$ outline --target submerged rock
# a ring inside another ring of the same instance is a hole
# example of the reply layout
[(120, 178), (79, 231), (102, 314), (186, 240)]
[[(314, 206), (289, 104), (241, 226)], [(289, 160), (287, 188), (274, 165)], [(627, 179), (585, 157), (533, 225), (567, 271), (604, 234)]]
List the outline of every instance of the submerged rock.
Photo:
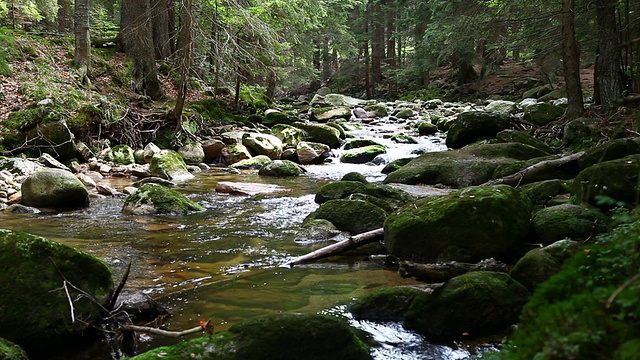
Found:
[(216, 333), (209, 337), (199, 338), (181, 343), (177, 345), (158, 348), (132, 358), (136, 360), (156, 359), (162, 357), (177, 359), (188, 359), (197, 353), (200, 359), (251, 360), (276, 359), (354, 360), (368, 360), (372, 358), (367, 347), (355, 329), (351, 328), (345, 320), (333, 316), (313, 314), (281, 314), (275, 313), (240, 322), (228, 329)]
[(0, 263), (4, 266), (0, 276), (0, 336), (18, 344), (30, 353), (46, 356), (49, 351), (77, 344), (83, 336), (92, 332), (84, 323), (99, 319), (104, 315), (99, 307), (88, 298), (79, 294), (76, 290), (67, 285), (73, 303), (75, 322), (72, 321), (68, 298), (63, 287), (65, 279), (71, 284), (81, 289), (99, 302), (103, 302), (113, 289), (112, 273), (104, 262), (90, 255), (62, 244), (37, 236), (22, 232), (0, 229)]
[(23, 183), (21, 188), (22, 192), (22, 201), (23, 205), (34, 207), (43, 207), (58, 208), (62, 209), (87, 207), (89, 204), (89, 197), (87, 189), (81, 181), (69, 171), (57, 169), (43, 169), (28, 177)]
[(127, 197), (122, 209), (122, 213), (132, 215), (170, 214), (186, 214), (192, 212), (201, 211), (205, 209), (199, 204), (189, 199), (185, 196), (177, 191), (154, 183), (149, 183), (139, 187), (137, 191)]

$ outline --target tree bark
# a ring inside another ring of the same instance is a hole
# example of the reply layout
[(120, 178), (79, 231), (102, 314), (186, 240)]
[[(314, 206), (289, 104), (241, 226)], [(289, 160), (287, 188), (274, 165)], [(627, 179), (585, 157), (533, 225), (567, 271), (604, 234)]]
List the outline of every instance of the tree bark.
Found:
[(366, 244), (371, 243), (381, 238), (385, 231), (381, 228), (360, 234), (352, 236), (348, 239), (335, 243), (299, 257), (285, 264), (292, 267), (296, 265), (324, 258), (337, 255)]
[(381, 7), (378, 3), (373, 6), (373, 13), (375, 17), (373, 21), (372, 57), (371, 68), (371, 81), (373, 87), (382, 81), (382, 63), (385, 56), (384, 28), (383, 15), (381, 12)]
[(119, 39), (122, 47), (126, 54), (132, 59), (133, 65), (132, 71), (133, 85), (136, 92), (148, 95), (152, 100), (158, 100), (164, 97), (164, 93), (161, 84), (159, 80), (155, 62), (155, 56), (153, 40), (152, 24), (150, 16), (150, 4), (149, 0), (123, 0), (121, 15), (121, 19)]
[(180, 82), (178, 85), (178, 91), (175, 108), (169, 113), (169, 118), (174, 121), (176, 121), (176, 134), (182, 130), (182, 114), (186, 98), (188, 87), (188, 81), (191, 69), (191, 59), (193, 42), (192, 39), (192, 26), (193, 22), (192, 11), (192, 0), (185, 0), (185, 7), (183, 10), (183, 17), (180, 42), (181, 46), (178, 58), (179, 64)]
[(152, 27), (155, 56), (156, 60), (162, 60), (170, 57), (173, 53), (174, 46), (172, 46), (172, 36), (171, 36), (173, 29), (169, 29), (169, 25), (175, 23), (175, 21), (170, 21), (170, 14), (174, 15), (175, 11), (170, 11), (169, 6), (169, 2), (166, 0), (150, 0), (151, 11)]
[(75, 44), (74, 60), (73, 61), (75, 67), (79, 71), (82, 83), (90, 88), (90, 79), (91, 45), (89, 27), (89, 0), (75, 0), (74, 26)]
[(580, 73), (580, 63), (579, 50), (575, 35), (575, 8), (574, 0), (563, 0), (561, 16), (562, 32), (563, 67), (568, 101), (567, 117), (572, 118), (576, 118), (584, 112), (584, 106), (581, 86)]
[(620, 52), (616, 18), (616, 12), (617, 0), (596, 0), (596, 11), (598, 34), (598, 53), (596, 62), (597, 70), (597, 79), (600, 93), (599, 97), (601, 108), (604, 112), (608, 112), (615, 107), (621, 96), (622, 83), (621, 64), (621, 56)]

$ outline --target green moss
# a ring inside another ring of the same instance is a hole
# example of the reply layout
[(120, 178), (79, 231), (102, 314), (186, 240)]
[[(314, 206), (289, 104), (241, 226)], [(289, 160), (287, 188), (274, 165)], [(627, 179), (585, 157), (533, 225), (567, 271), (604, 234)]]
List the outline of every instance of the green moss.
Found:
[(635, 340), (640, 336), (637, 324), (640, 319), (640, 309), (637, 305), (640, 301), (640, 293), (635, 285), (619, 286), (637, 274), (640, 263), (640, 255), (637, 251), (640, 241), (640, 222), (620, 226), (611, 233), (599, 237), (597, 243), (589, 245), (565, 263), (562, 271), (539, 287), (521, 313), (521, 320), (518, 330), (514, 333), (505, 349), (490, 358), (505, 359), (597, 359), (609, 358), (630, 341)]
[(5, 360), (27, 360), (28, 358), (26, 353), (19, 346), (8, 341), (4, 339), (0, 338), (0, 359)]
[(199, 114), (207, 124), (217, 125), (234, 124), (238, 124), (242, 123), (240, 118), (230, 113), (223, 102), (215, 99), (207, 99), (186, 105), (185, 114), (194, 113)]
[(182, 194), (175, 190), (156, 184), (146, 184), (141, 186), (138, 190), (126, 199), (123, 209), (123, 213), (135, 213), (129, 209), (145, 205), (152, 205), (155, 210), (154, 213), (158, 214), (185, 213), (201, 211), (205, 209), (201, 205), (187, 198)]
[(256, 86), (244, 86), (240, 91), (240, 99), (249, 106), (254, 109), (265, 109), (269, 107), (272, 101), (266, 94), (266, 90), (264, 87), (255, 85)]
[(75, 290), (70, 289), (74, 304), (76, 323), (71, 322), (68, 300), (62, 287), (64, 279), (94, 297), (99, 301), (103, 301), (113, 288), (113, 284), (111, 272), (104, 262), (83, 252), (47, 239), (18, 231), (0, 230), (0, 262), (4, 268), (0, 275), (0, 286), (3, 290), (0, 294), (0, 336), (18, 343), (28, 351), (48, 350), (68, 344), (70, 336), (79, 336), (86, 329), (84, 324), (96, 319), (101, 312), (95, 304), (85, 297), (75, 298), (79, 295)]
[(343, 153), (340, 159), (341, 162), (348, 163), (365, 163), (373, 160), (377, 156), (386, 153), (386, 148), (381, 145), (369, 145), (348, 150)]
[(353, 234), (358, 234), (373, 230), (382, 227), (387, 214), (383, 209), (367, 201), (359, 200), (347, 200), (339, 199), (337, 200), (330, 200), (324, 203), (304, 220), (304, 224), (313, 219), (324, 219), (328, 220), (340, 230), (347, 231)]
[(423, 291), (413, 287), (404, 286), (396, 287), (383, 288), (375, 290), (370, 293), (363, 296), (350, 305), (349, 310), (357, 319), (363, 319), (375, 321), (403, 321), (405, 313), (416, 296), (423, 295)]

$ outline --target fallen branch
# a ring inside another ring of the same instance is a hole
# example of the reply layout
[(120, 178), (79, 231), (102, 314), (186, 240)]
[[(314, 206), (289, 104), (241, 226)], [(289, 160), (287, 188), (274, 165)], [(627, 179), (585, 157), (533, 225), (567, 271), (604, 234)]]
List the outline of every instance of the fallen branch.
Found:
[(112, 294), (109, 299), (109, 300), (105, 306), (107, 310), (112, 311), (113, 311), (117, 302), (118, 298), (128, 279), (131, 267), (131, 262), (129, 262), (118, 286), (114, 292)]
[(297, 258), (285, 264), (287, 266), (293, 267), (295, 265), (336, 255), (369, 243), (371, 243), (379, 239), (385, 233), (382, 227), (371, 231), (352, 236), (348, 239), (329, 245)]
[(515, 187), (536, 181), (543, 174), (555, 170), (561, 166), (578, 160), (586, 153), (582, 151), (577, 153), (566, 156), (556, 159), (548, 160), (537, 163), (513, 174), (500, 178), (488, 181), (480, 186), (486, 186), (502, 184), (509, 185)]
[(454, 277), (473, 271), (484, 271), (507, 272), (508, 270), (505, 264), (491, 259), (487, 259), (475, 264), (465, 263), (451, 261), (453, 262), (425, 264), (406, 261), (402, 262), (399, 267), (399, 274), (404, 278), (413, 277), (420, 281), (428, 283), (433, 283), (444, 282)]
[(210, 335), (213, 331), (213, 326), (210, 319), (205, 322), (201, 320), (201, 325), (193, 328), (181, 331), (170, 331), (152, 327), (132, 325), (123, 325), (119, 328), (122, 330), (142, 332), (150, 333), (167, 337), (174, 338), (179, 338), (187, 335), (204, 331), (208, 332)]

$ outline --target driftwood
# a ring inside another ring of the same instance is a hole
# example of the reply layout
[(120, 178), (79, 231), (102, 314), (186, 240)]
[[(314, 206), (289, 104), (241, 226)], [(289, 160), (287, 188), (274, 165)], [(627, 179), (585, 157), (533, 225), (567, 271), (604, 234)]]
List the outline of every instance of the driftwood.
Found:
[(130, 331), (145, 332), (172, 338), (179, 338), (191, 334), (201, 332), (208, 332), (210, 335), (213, 331), (213, 326), (210, 319), (205, 322), (201, 320), (201, 325), (193, 328), (181, 331), (171, 331), (153, 327), (132, 325), (121, 325), (120, 328), (121, 330)]
[(537, 163), (513, 174), (486, 182), (482, 186), (496, 185), (501, 184), (509, 185), (515, 187), (536, 181), (536, 178), (543, 174), (554, 170), (561, 166), (577, 160), (586, 153), (583, 151), (556, 159), (548, 160)]
[(284, 265), (292, 267), (295, 265), (304, 263), (340, 254), (363, 245), (377, 241), (384, 233), (383, 227), (371, 231), (352, 236), (348, 239), (335, 243), (311, 252), (307, 254), (294, 259)]
[(416, 263), (408, 261), (401, 262), (399, 269), (400, 276), (404, 278), (413, 277), (417, 280), (430, 283), (444, 282), (454, 277), (473, 271), (484, 271), (507, 272), (508, 270), (506, 265), (493, 259), (487, 259), (475, 264), (456, 262), (436, 263), (428, 264)]

